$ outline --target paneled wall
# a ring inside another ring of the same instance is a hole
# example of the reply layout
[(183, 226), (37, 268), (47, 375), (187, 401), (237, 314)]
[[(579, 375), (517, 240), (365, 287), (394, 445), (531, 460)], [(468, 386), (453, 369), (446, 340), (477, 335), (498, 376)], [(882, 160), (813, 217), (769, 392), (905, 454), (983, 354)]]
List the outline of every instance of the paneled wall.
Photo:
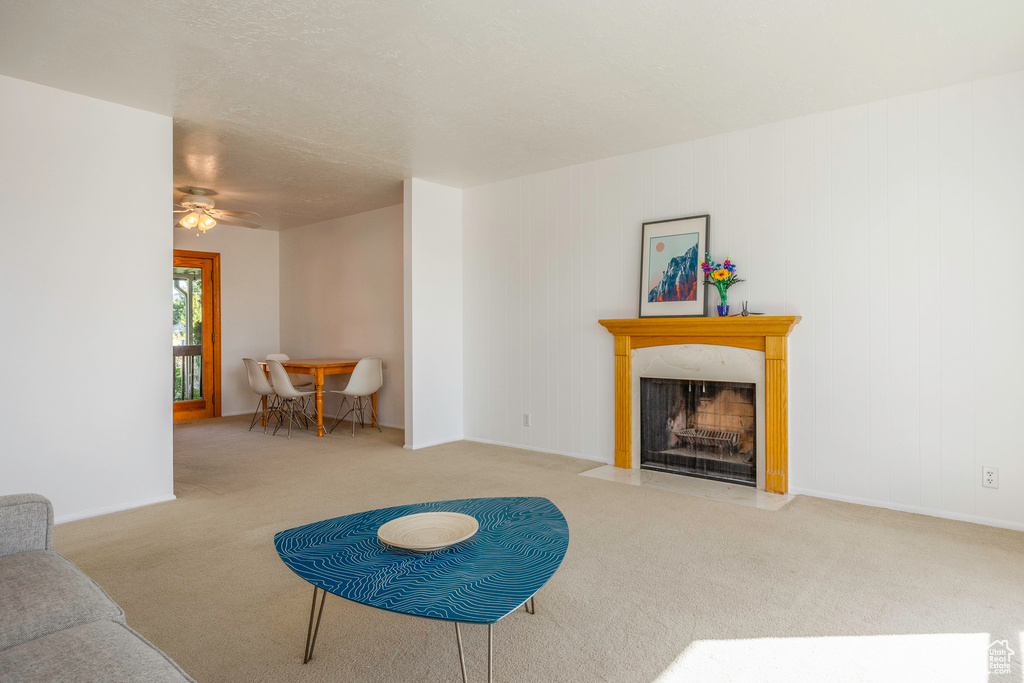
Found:
[[(466, 436), (472, 438), (613, 462), (613, 339), (596, 320), (637, 316), (641, 222), (707, 212), (711, 214), (711, 248), (715, 258), (733, 257), (747, 281), (730, 291), (730, 303), (748, 300), (753, 311), (804, 316), (790, 340), (790, 470), (792, 491), (1024, 528), (1024, 453), (1019, 426), (1024, 420), (1024, 317), (1024, 274), (1017, 265), (1024, 252), (1024, 76), (1021, 72), (514, 179), (464, 191), (464, 327)], [(1000, 489), (981, 488), (982, 465), (1000, 467)], [(523, 427), (523, 413), (530, 413), (533, 426)]]

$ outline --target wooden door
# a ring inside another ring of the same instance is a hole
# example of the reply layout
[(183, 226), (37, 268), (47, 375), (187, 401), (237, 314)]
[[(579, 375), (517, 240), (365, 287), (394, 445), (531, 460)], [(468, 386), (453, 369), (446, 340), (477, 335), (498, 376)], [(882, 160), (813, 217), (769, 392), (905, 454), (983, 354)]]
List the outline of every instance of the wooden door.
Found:
[(221, 416), (220, 387), (220, 287), (219, 254), (214, 253), (174, 250), (173, 266), (172, 302), (173, 316), (172, 346), (173, 388), (173, 421), (180, 422)]

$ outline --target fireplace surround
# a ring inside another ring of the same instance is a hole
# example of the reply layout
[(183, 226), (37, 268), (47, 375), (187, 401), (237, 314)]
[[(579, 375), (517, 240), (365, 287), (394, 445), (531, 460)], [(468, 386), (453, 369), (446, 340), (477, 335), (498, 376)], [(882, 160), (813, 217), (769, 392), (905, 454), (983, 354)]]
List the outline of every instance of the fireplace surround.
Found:
[(636, 349), (631, 352), (632, 393), (631, 468), (639, 470), (643, 456), (642, 447), (642, 384), (649, 379), (696, 380), (735, 383), (742, 383), (755, 389), (754, 399), (756, 423), (756, 489), (765, 490), (766, 446), (764, 426), (766, 422), (765, 405), (765, 354), (759, 351), (718, 345), (698, 344), (654, 346)]
[(747, 349), (764, 353), (764, 435), (765, 443), (764, 488), (767, 492), (785, 494), (788, 489), (788, 429), (787, 336), (800, 320), (798, 316), (658, 318), (604, 320), (598, 321), (614, 335), (615, 373), (615, 467), (631, 468), (633, 463), (632, 356), (637, 349), (686, 344), (697, 344)]

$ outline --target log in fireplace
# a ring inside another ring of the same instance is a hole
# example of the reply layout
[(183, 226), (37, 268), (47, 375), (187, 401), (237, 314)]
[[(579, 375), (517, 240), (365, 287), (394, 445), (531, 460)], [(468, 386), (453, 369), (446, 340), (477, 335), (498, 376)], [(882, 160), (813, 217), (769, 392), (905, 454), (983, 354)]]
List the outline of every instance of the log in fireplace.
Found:
[(641, 468), (694, 476), (756, 487), (756, 439), (756, 384), (705, 380), (641, 378), (640, 409), (641, 443)]

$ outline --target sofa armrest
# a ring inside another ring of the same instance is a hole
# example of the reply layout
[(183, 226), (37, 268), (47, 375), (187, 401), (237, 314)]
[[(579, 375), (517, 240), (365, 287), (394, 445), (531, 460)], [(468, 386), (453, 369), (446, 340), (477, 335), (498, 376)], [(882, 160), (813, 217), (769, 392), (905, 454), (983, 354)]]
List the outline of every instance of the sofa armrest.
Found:
[(19, 494), (0, 497), (0, 557), (35, 550), (51, 550), (53, 543), (53, 509), (49, 499), (37, 494)]

